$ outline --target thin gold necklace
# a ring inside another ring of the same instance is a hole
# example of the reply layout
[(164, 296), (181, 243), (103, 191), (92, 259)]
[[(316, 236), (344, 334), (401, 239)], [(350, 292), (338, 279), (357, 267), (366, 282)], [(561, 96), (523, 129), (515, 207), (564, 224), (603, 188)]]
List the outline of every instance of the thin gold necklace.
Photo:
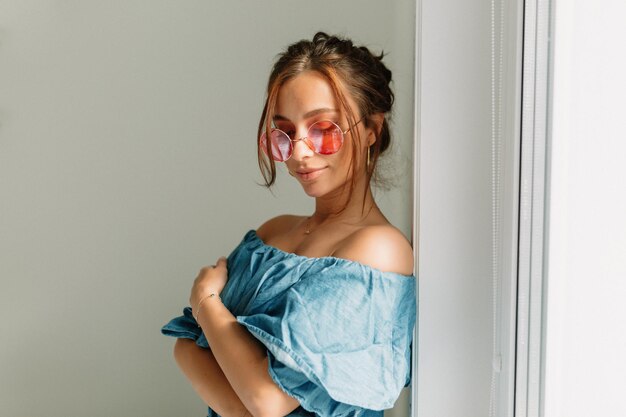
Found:
[[(312, 217), (313, 216), (308, 216), (306, 222), (305, 226), (305, 230), (304, 233), (308, 235), (309, 234), (313, 231), (315, 231), (310, 229), (310, 221)], [(317, 227), (321, 226), (318, 223)]]
[(307, 219), (305, 227), (305, 229), (304, 233), (308, 235), (309, 233), (310, 235), (311, 231), (309, 228), (309, 222), (311, 218), (311, 216), (310, 215)]
[[(310, 221), (312, 217), (313, 216), (308, 216), (306, 220), (304, 233), (308, 235), (308, 234), (317, 229), (311, 230), (310, 227)], [(316, 228), (320, 226), (322, 222), (326, 219), (323, 219), (316, 227)]]

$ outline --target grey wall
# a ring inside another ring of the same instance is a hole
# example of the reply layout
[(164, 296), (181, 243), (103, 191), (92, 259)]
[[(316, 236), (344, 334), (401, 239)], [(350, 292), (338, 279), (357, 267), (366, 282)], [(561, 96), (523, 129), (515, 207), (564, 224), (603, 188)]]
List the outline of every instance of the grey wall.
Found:
[[(259, 185), (261, 178), (256, 164), (255, 134), (267, 76), (274, 57), (283, 47), (320, 29), (346, 34), (376, 50), (384, 49), (390, 54), (385, 60), (394, 72), (397, 101), (395, 116), (395, 143), (389, 163), (399, 178), (397, 189), (376, 195), (387, 217), (410, 237), (411, 223), (411, 179), (414, 25), (413, 1), (163, 1), (0, 1), (0, 335), (0, 416), (200, 416), (207, 411), (175, 365), (172, 356), (173, 340), (160, 335), (160, 327), (186, 305), (191, 285), (200, 268), (229, 253), (248, 229), (257, 227), (267, 218), (282, 213), (311, 214), (314, 203), (282, 169), (274, 196)], [(405, 390), (398, 415), (407, 415)], [(449, 124), (455, 135), (462, 133), (459, 125)], [(479, 290), (470, 281), (467, 290)]]

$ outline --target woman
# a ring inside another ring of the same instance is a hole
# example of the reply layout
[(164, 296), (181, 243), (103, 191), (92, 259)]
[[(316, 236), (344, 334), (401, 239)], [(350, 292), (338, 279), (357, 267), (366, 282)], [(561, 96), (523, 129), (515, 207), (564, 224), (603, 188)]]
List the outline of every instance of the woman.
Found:
[(276, 63), (269, 79), (267, 98), (259, 125), (258, 146), (259, 163), (268, 188), (276, 177), (275, 162), (283, 162), (308, 195), (315, 198), (315, 212), (310, 216), (282, 215), (269, 220), (256, 229), (250, 229), (228, 258), (221, 257), (216, 264), (202, 269), (191, 290), (190, 307), (161, 329), (164, 334), (178, 338), (174, 351), (175, 360), (200, 397), (209, 405), (209, 415), (232, 416), (382, 416), (384, 409), (392, 407), (402, 388), (410, 383), (410, 347), (416, 312), (412, 248), (402, 233), (389, 223), (374, 201), (369, 185), (379, 156), (389, 146), (390, 136), (386, 115), (392, 109), (391, 73), (378, 56), (372, 55), (368, 49), (320, 32), (310, 41), (306, 39), (289, 46)]

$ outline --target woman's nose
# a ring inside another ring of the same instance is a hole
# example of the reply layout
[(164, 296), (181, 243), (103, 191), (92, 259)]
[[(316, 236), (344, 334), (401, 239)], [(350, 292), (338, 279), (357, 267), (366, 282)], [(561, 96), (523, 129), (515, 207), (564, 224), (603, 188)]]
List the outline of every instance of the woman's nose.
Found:
[(292, 158), (299, 161), (307, 157), (314, 155), (314, 151), (310, 148), (305, 138), (301, 137), (300, 139), (297, 139), (292, 142)]

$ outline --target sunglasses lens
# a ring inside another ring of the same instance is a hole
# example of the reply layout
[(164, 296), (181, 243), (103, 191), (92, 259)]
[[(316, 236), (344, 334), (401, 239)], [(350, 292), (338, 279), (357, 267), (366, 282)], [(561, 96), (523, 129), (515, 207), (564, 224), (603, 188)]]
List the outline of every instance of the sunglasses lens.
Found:
[[(279, 162), (283, 162), (288, 159), (291, 154), (291, 142), (286, 134), (281, 131), (277, 129), (272, 129), (270, 136), (271, 148), (272, 152), (272, 156), (274, 160)], [(260, 145), (266, 154), (267, 156), (267, 146), (266, 142), (267, 140), (265, 132), (261, 136), (260, 141)]]
[(308, 139), (313, 145), (317, 153), (327, 155), (338, 152), (343, 143), (343, 134), (341, 128), (331, 121), (319, 121), (310, 126), (308, 133)]

